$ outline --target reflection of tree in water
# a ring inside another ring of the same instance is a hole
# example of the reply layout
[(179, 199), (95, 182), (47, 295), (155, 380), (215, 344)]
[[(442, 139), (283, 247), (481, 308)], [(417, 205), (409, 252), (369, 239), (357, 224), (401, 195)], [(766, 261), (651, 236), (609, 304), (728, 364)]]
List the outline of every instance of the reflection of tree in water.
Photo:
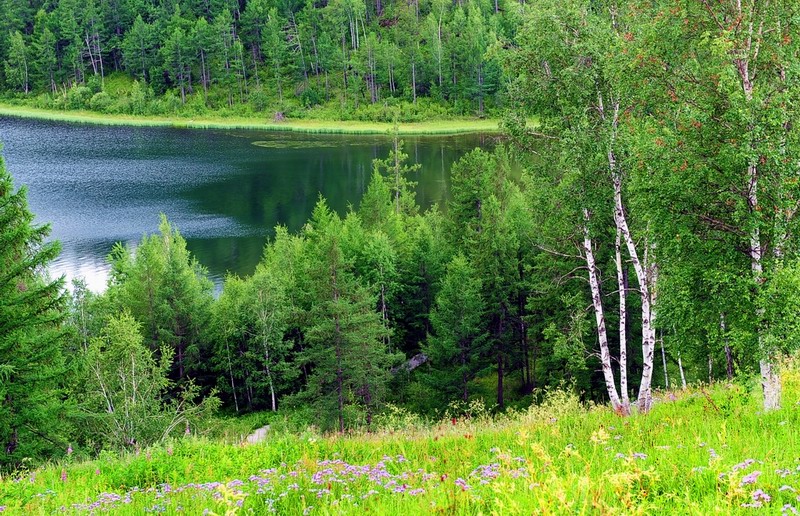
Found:
[[(236, 237), (193, 238), (188, 240), (189, 248), (216, 279), (228, 271), (244, 275), (252, 273), (261, 256), (267, 236), (272, 235), (277, 224), (283, 224), (293, 232), (299, 230), (308, 220), (320, 194), (326, 198), (330, 207), (343, 215), (351, 203), (357, 207), (371, 177), (373, 159), (387, 157), (391, 142), (385, 138), (365, 142), (359, 139), (347, 140), (341, 138), (337, 141), (321, 139), (321, 145), (313, 147), (305, 145), (314, 140), (289, 140), (284, 146), (272, 141), (269, 148), (252, 149), (247, 155), (247, 161), (233, 164), (237, 169), (223, 178), (194, 187), (184, 194), (200, 213), (230, 217), (243, 226), (247, 236)], [(426, 138), (410, 137), (404, 139), (406, 149), (412, 160), (421, 164), (421, 170), (410, 179), (417, 181), (417, 201), (424, 208), (445, 200), (448, 194), (450, 165), (470, 149), (485, 143), (477, 134), (457, 137)]]
[[(292, 231), (296, 231), (306, 222), (320, 194), (327, 199), (329, 206), (341, 214), (345, 213), (349, 204), (357, 205), (366, 187), (372, 172), (372, 159), (388, 156), (389, 142), (367, 145), (322, 145), (313, 149), (293, 145), (300, 142), (291, 142), (282, 148), (277, 147), (267, 152), (256, 150), (248, 163), (239, 164), (236, 172), (218, 181), (203, 184), (187, 192), (187, 196), (196, 202), (196, 206), (202, 213), (219, 214), (231, 217), (247, 227), (270, 230), (277, 224), (284, 224)], [(411, 158), (423, 166), (413, 179), (418, 182), (418, 202), (425, 208), (446, 198), (450, 164), (480, 142), (479, 137), (472, 135), (457, 138), (407, 138), (406, 148)]]

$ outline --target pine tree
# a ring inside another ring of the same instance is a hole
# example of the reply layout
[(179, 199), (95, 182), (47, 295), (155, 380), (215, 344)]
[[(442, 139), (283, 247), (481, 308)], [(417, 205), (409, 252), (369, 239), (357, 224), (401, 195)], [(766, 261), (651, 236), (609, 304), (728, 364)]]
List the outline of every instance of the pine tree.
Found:
[(309, 289), (313, 297), (310, 309), (309, 325), (305, 332), (309, 347), (303, 354), (303, 360), (313, 366), (304, 395), (314, 406), (323, 426), (333, 426), (342, 432), (348, 427), (356, 426), (363, 412), (364, 422), (368, 425), (385, 395), (391, 367), (397, 361), (397, 357), (388, 352), (384, 339), (386, 332), (380, 313), (375, 311), (376, 300), (352, 273), (348, 258), (343, 254), (340, 239), (342, 222), (321, 200), (315, 209), (312, 221), (305, 229), (312, 246), (308, 271)]
[(50, 229), (46, 226), (33, 226), (33, 215), (28, 209), (25, 189), (14, 191), (12, 181), (0, 157), (0, 446), (0, 467), (17, 464), (23, 457), (37, 457), (50, 456), (58, 449), (67, 449), (61, 438), (65, 431), (60, 383), (65, 368), (61, 347), (64, 336), (62, 326), (65, 315), (65, 301), (61, 280), (51, 281), (44, 274), (44, 269), (59, 253), (58, 243), (44, 243)]
[(476, 271), (463, 255), (457, 255), (449, 264), (443, 282), (441, 291), (437, 298), (431, 317), (433, 332), (423, 350), (428, 357), (431, 365), (431, 372), (426, 375), (426, 379), (435, 389), (451, 398), (459, 398), (467, 402), (469, 398), (468, 384), (486, 364), (482, 356), (486, 343), (486, 336), (483, 321), (486, 309), (482, 294), (482, 283)]

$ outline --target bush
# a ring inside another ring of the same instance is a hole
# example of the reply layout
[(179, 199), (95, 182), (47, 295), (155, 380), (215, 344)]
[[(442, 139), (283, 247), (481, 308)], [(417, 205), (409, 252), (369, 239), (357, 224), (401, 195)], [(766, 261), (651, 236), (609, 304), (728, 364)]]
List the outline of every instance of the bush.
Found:
[(100, 91), (92, 96), (89, 102), (89, 108), (94, 111), (98, 111), (104, 113), (110, 112), (113, 104), (112, 98), (105, 92)]
[(87, 108), (93, 95), (92, 91), (88, 88), (84, 86), (74, 86), (67, 91), (65, 102), (64, 106), (68, 109), (78, 110)]

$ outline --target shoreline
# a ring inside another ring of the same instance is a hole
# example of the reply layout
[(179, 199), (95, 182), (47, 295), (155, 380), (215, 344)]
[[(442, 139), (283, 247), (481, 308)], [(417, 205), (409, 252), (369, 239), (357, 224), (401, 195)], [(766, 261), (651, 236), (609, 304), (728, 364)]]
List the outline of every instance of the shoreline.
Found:
[[(222, 117), (192, 118), (122, 115), (107, 115), (84, 111), (57, 111), (0, 103), (0, 116), (4, 116), (60, 122), (118, 126), (145, 127), (167, 127), (185, 129), (259, 130), (264, 131), (330, 134), (387, 134), (392, 128), (394, 124), (382, 122), (309, 120), (303, 119), (280, 122), (261, 122), (253, 118)], [(469, 119), (465, 120), (446, 120), (398, 124), (399, 135), (452, 135), (468, 133), (500, 133), (499, 119)]]

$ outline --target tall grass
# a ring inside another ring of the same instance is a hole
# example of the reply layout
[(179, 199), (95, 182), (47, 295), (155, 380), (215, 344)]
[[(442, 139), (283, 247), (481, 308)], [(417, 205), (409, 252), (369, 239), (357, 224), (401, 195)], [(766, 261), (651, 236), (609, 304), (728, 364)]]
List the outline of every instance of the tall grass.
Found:
[[(348, 134), (384, 134), (392, 130), (392, 124), (376, 122), (346, 121), (292, 120), (282, 122), (272, 122), (257, 118), (228, 117), (188, 118), (173, 118), (152, 116), (106, 115), (84, 111), (72, 111), (64, 112), (4, 104), (0, 104), (0, 115), (73, 123), (120, 126), (151, 127), (168, 127), (194, 129), (206, 129), (280, 131), (307, 133)], [(499, 132), (499, 121), (493, 120), (465, 119), (467, 120), (446, 120), (399, 124), (399, 133), (403, 135), (442, 135), (474, 132), (493, 133)]]
[(235, 514), (276, 512), (283, 514), (532, 514), (738, 514), (759, 508), (788, 513), (800, 506), (800, 431), (800, 374), (795, 367), (784, 374), (785, 408), (765, 415), (758, 411), (758, 395), (745, 384), (662, 393), (651, 415), (620, 418), (605, 406), (582, 405), (572, 393), (551, 392), (540, 406), (494, 418), (481, 413), (470, 419), (446, 419), (434, 425), (421, 425), (418, 419), (397, 416), (379, 432), (327, 437), (311, 430), (293, 434), (276, 431), (262, 444), (246, 446), (190, 437), (122, 456), (106, 454), (94, 461), (55, 464), (33, 471), (23, 471), (0, 480), (0, 503), (7, 513), (36, 514), (112, 509), (117, 514), (141, 514), (146, 512)]

